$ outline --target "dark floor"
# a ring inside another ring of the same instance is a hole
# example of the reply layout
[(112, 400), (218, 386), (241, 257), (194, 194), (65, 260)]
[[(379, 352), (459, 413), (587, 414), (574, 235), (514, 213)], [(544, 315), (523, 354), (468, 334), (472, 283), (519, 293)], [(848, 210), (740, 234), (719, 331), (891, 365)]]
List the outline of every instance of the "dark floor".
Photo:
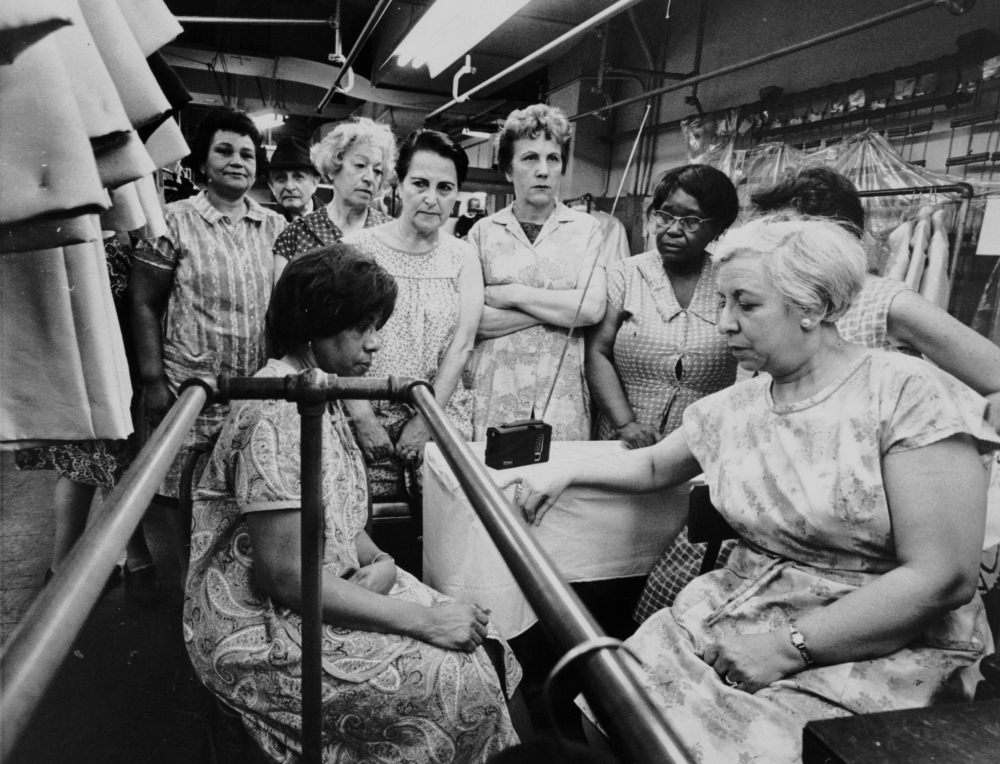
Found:
[[(141, 606), (130, 599), (121, 585), (107, 594), (93, 612), (15, 752), (4, 764), (117, 764), (175, 764), (205, 761), (206, 732), (216, 716), (212, 699), (196, 679), (188, 661), (180, 631), (182, 599), (177, 566), (167, 546), (164, 519), (156, 509), (145, 520), (146, 532), (163, 587), (164, 601), (154, 606)], [(51, 552), (52, 528), (51, 500), (55, 476), (50, 472), (16, 472), (11, 453), (0, 454), (0, 637), (6, 640), (39, 591)], [(541, 692), (542, 680), (557, 658), (538, 626), (512, 642), (525, 670), (524, 694), (537, 729), (551, 729)], [(641, 582), (630, 580), (580, 585), (578, 589), (588, 606), (614, 636), (626, 637), (632, 626), (628, 614)], [(411, 524), (379, 526), (375, 531), (377, 543), (396, 558), (398, 564), (419, 575), (420, 550)], [(578, 715), (565, 689), (555, 707), (556, 724), (571, 737), (581, 739)]]

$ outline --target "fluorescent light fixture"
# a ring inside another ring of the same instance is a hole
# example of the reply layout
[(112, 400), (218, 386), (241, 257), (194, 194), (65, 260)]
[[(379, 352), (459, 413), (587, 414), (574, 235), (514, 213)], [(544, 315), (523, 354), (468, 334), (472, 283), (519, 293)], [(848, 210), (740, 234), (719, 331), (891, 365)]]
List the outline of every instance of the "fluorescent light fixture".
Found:
[(250, 115), (253, 122), (259, 130), (264, 130), (271, 129), (283, 126), (287, 118), (287, 113), (282, 110), (273, 108), (255, 112)]
[(432, 78), (436, 77), (529, 2), (531, 0), (436, 0), (394, 52), (400, 66), (409, 65), (416, 68), (426, 65)]
[(464, 148), (468, 148), (484, 142), (490, 139), (493, 133), (472, 129), (464, 127), (459, 135), (455, 136), (455, 140)]

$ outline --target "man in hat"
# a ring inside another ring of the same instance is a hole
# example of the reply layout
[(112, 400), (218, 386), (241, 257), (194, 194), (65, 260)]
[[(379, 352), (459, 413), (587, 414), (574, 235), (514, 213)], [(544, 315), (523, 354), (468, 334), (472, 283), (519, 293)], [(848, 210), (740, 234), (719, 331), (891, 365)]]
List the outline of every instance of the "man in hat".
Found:
[(268, 183), (273, 196), (278, 205), (278, 210), (290, 222), (319, 208), (322, 204), (314, 195), (320, 180), (320, 173), (312, 166), (308, 144), (300, 138), (286, 137), (279, 141), (269, 162)]

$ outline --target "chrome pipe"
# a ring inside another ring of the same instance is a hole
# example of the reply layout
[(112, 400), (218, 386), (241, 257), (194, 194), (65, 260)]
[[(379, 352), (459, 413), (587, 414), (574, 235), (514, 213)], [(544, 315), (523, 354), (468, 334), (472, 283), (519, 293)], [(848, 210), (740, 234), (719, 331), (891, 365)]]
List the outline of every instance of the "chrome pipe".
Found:
[(176, 20), (183, 25), (190, 24), (246, 25), (261, 26), (320, 26), (337, 28), (336, 20), (332, 17), (327, 19), (261, 18), (231, 17), (185, 16), (175, 16)]
[(644, 100), (651, 97), (675, 91), (717, 78), (846, 36), (853, 34), (926, 9), (935, 6), (948, 4), (949, 0), (921, 0), (911, 4), (866, 20), (757, 57), (649, 91), (569, 118), (571, 122)]
[(117, 487), (109, 496), (104, 509), (89, 525), (47, 585), (43, 588), (21, 622), (0, 651), (0, 760), (7, 760), (74, 643), (87, 618), (101, 597), (102, 590), (129, 539), (141, 521), (151, 500), (207, 400), (208, 392), (203, 382), (185, 388)]
[[(604, 637), (604, 633), (559, 573), (548, 556), (515, 518), (518, 512), (492, 480), (485, 467), (472, 453), (464, 439), (435, 400), (429, 387), (417, 384), (410, 387), (410, 401), (425, 419), (437, 444), (487, 531), (557, 649), (564, 653), (577, 646)], [(694, 761), (677, 737), (670, 722), (654, 704), (642, 685), (635, 665), (617, 651), (604, 649), (579, 660), (580, 671), (584, 681), (584, 693), (615, 746), (633, 761), (650, 764), (679, 763), (688, 764)]]
[(615, 15), (637, 4), (643, 0), (620, 0), (604, 10), (540, 48), (496, 75), (475, 86), (461, 96), (448, 102), (426, 116), (425, 121), (437, 116), (458, 103), (465, 101), (468, 97), (493, 84), (552, 50), (581, 35)]

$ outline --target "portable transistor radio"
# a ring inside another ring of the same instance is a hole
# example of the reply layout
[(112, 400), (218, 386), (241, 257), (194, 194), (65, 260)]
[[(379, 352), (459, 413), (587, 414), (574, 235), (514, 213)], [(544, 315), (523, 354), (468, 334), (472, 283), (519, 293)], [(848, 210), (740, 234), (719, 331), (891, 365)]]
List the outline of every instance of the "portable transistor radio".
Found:
[(538, 419), (526, 419), (488, 428), (486, 441), (485, 464), (492, 469), (503, 469), (540, 463), (548, 461), (552, 432), (552, 427)]

